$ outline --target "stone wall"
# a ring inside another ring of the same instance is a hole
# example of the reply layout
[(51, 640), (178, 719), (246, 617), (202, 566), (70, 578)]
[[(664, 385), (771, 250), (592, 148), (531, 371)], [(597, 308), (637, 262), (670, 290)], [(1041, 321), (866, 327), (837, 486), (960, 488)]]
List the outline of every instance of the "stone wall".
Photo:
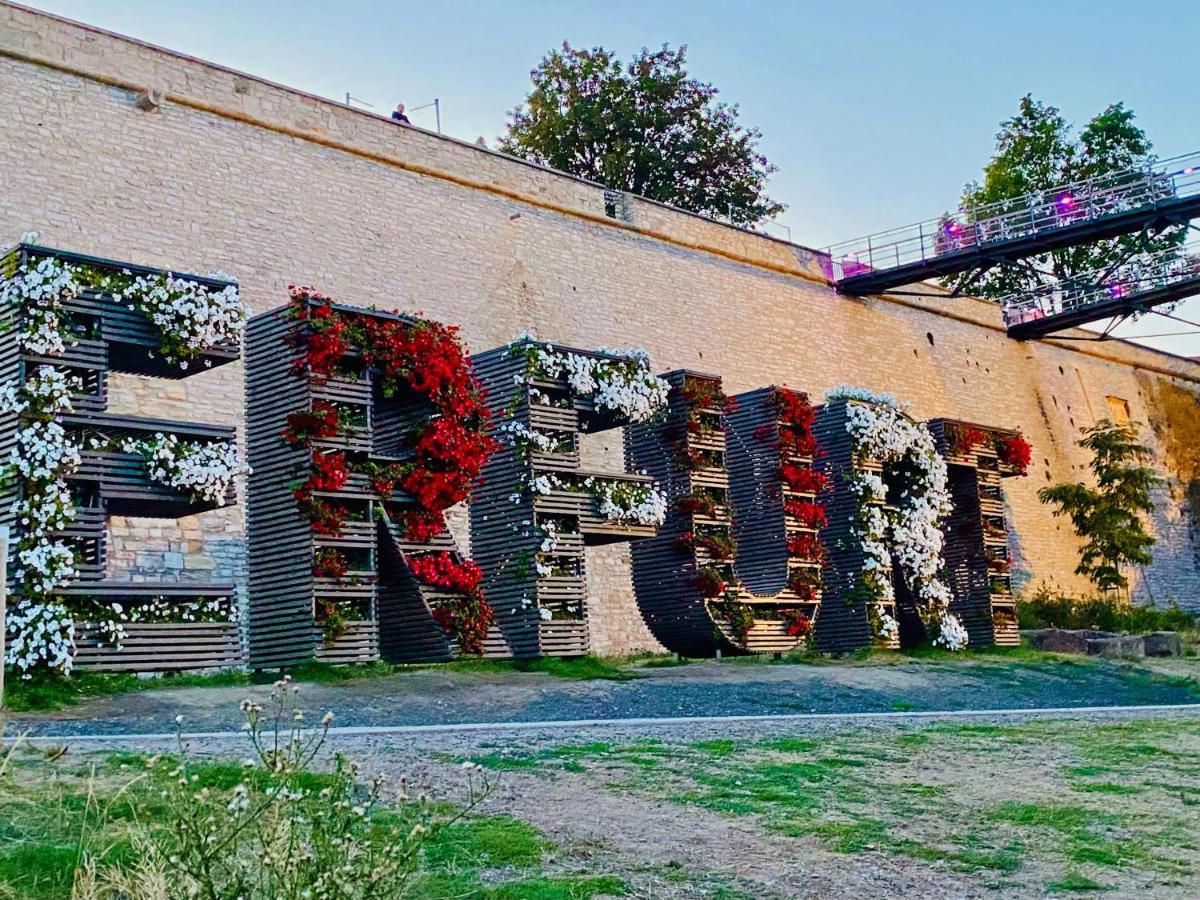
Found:
[[(1192, 394), (1200, 390), (1200, 365), (1121, 342), (1013, 342), (1004, 336), (996, 306), (974, 299), (846, 299), (831, 290), (814, 252), (634, 198), (628, 222), (605, 218), (601, 187), (180, 55), (0, 2), (0, 94), (9, 100), (0, 114), (0, 237), (13, 240), (25, 229), (40, 229), (48, 245), (148, 264), (233, 274), (258, 312), (285, 303), (287, 283), (308, 283), (344, 302), (416, 310), (461, 326), (468, 344), (479, 351), (508, 342), (522, 332), (574, 346), (645, 346), (660, 370), (686, 367), (721, 374), (729, 394), (776, 382), (807, 391), (816, 399), (840, 382), (861, 385), (912, 401), (918, 417), (946, 416), (1022, 430), (1036, 450), (1029, 477), (1007, 481), (1018, 583), (1053, 582), (1073, 591), (1086, 588), (1073, 573), (1077, 544), (1069, 526), (1037, 503), (1036, 489), (1051, 482), (1082, 477), (1087, 460), (1074, 444), (1079, 429), (1108, 414), (1108, 396), (1127, 400), (1133, 417), (1147, 422), (1158, 382)], [(1153, 565), (1137, 575), (1138, 596), (1200, 607), (1194, 519), (1185, 484), (1163, 464), (1171, 480), (1154, 523), (1164, 538)], [(113, 410), (242, 425), (241, 366), (231, 365), (185, 382), (114, 389)], [(151, 535), (152, 524), (114, 521), (122, 546), (114, 565), (139, 567), (135, 539), (160, 539), (187, 578), (208, 564), (239, 574), (245, 561), (232, 549), (242, 529), (241, 509), (181, 523), (178, 535)], [(588, 559), (598, 612), (595, 646), (603, 652), (644, 645), (648, 638), (628, 593), (627, 548), (618, 545)], [(161, 109), (141, 112), (134, 102), (144, 86), (165, 91)]]

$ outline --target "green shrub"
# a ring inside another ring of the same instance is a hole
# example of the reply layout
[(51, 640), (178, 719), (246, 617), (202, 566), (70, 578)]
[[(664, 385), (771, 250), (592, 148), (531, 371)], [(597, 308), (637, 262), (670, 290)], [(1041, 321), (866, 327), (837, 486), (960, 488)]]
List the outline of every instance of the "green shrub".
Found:
[(1196, 630), (1197, 625), (1195, 616), (1180, 609), (1174, 604), (1166, 608), (1147, 607), (1130, 603), (1115, 596), (1102, 596), (1075, 598), (1058, 593), (1043, 584), (1030, 596), (1017, 599), (1018, 625), (1023, 629), (1057, 628), (1070, 629), (1090, 629), (1114, 632), (1143, 632), (1163, 630), (1182, 631)]

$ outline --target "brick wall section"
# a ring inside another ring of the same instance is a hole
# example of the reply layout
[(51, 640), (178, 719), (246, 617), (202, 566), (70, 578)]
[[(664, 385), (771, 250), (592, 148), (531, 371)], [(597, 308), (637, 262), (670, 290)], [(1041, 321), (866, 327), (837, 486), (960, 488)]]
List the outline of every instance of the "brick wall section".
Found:
[[(777, 382), (820, 396), (840, 382), (862, 385), (911, 400), (919, 417), (944, 416), (1021, 429), (1036, 448), (1029, 478), (1006, 480), (1019, 584), (1049, 581), (1077, 591), (1076, 542), (1067, 523), (1050, 518), (1035, 496), (1038, 486), (1081, 475), (1087, 461), (1073, 444), (1079, 428), (1107, 415), (1106, 394), (1126, 398), (1136, 419), (1147, 419), (1142, 379), (1148, 372), (1192, 391), (1200, 390), (1200, 365), (1131, 345), (1009, 341), (994, 306), (976, 299), (842, 299), (825, 283), (814, 253), (635, 198), (629, 225), (604, 218), (600, 187), (179, 55), (0, 2), (0, 95), (15, 99), (0, 112), (0, 165), (5, 174), (0, 210), (0, 238), (37, 227), (50, 245), (155, 265), (231, 272), (255, 311), (284, 303), (287, 283), (306, 282), (347, 303), (414, 309), (462, 326), (465, 339), (477, 350), (501, 345), (523, 332), (574, 346), (646, 346), (659, 370), (685, 367), (720, 373), (730, 394)], [(241, 425), (241, 367), (233, 365), (182, 383), (114, 391), (113, 410)], [(1154, 522), (1164, 540), (1138, 584), (1138, 595), (1200, 607), (1195, 532), (1180, 484), (1165, 492)], [(605, 651), (637, 646), (646, 636), (627, 593), (626, 548), (617, 544), (589, 557), (598, 611), (595, 645)], [(202, 516), (165, 542), (195, 547), (214, 559), (236, 572), (244, 563), (230, 548), (242, 528), (240, 510)], [(138, 565), (133, 539), (150, 538), (149, 525), (114, 522), (114, 535), (123, 538), (121, 565)], [(138, 112), (133, 101), (141, 85), (164, 88), (168, 98), (160, 112)]]

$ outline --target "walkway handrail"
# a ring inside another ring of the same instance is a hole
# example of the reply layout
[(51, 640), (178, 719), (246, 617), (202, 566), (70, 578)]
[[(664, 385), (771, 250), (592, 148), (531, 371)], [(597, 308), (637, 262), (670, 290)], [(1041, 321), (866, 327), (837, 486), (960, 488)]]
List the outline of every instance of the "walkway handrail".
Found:
[(1200, 194), (1200, 151), (1164, 160), (1148, 162), (1117, 173), (1104, 174), (1020, 197), (947, 213), (940, 217), (827, 247), (836, 281), (875, 270), (886, 270), (935, 259), (943, 255), (1043, 233), (1069, 225), (1096, 220), (1115, 214)]
[(1060, 315), (1119, 300), (1136, 300), (1138, 296), (1186, 281), (1196, 281), (1200, 293), (1200, 239), (1178, 247), (1171, 247), (1135, 258), (1111, 272), (1105, 268), (1079, 274), (1065, 281), (1044, 285), (1030, 291), (1016, 292), (1000, 299), (1006, 327), (1033, 319)]

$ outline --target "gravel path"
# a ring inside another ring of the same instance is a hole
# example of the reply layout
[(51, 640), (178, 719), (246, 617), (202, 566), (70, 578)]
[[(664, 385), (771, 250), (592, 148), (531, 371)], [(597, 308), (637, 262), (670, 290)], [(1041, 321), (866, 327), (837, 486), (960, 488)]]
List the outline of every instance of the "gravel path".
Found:
[[(1167, 668), (1107, 661), (1017, 662), (980, 658), (949, 662), (908, 659), (888, 664), (777, 665), (705, 662), (675, 668), (635, 669), (629, 681), (570, 681), (539, 673), (477, 673), (438, 669), (414, 669), (391, 676), (338, 683), (305, 684), (303, 702), (307, 711), (333, 709), (339, 726), (357, 726), (560, 720), (867, 712), (1184, 704), (1198, 701), (1195, 684), (1177, 676), (1200, 676), (1200, 661), (1172, 660)], [(173, 731), (175, 715), (182, 714), (190, 731), (236, 730), (242, 723), (237, 703), (245, 696), (266, 696), (269, 685), (152, 690), (96, 700), (52, 714), (7, 714), (9, 725), (32, 734), (129, 734)]]

